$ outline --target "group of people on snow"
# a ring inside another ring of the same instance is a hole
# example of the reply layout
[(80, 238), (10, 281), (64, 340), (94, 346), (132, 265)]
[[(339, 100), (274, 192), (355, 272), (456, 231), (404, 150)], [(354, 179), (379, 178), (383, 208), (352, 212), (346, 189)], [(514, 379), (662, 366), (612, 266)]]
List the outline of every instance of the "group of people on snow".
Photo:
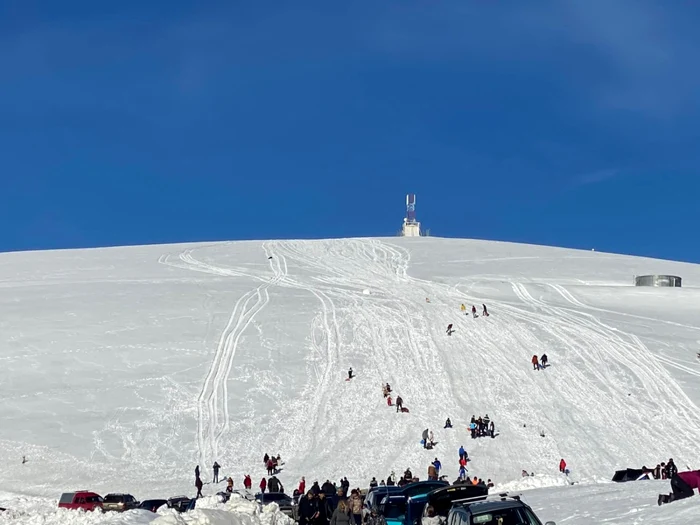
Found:
[(279, 473), (279, 466), (282, 464), (281, 457), (279, 454), (275, 457), (276, 456), (271, 456), (266, 453), (263, 458), (263, 462), (267, 470), (268, 475), (273, 475)]
[(533, 355), (531, 362), (532, 362), (533, 366), (533, 370), (538, 370), (547, 368), (548, 358), (545, 352), (539, 359), (537, 355)]
[[(482, 304), (482, 315), (486, 317), (490, 316), (489, 315), (487, 308), (485, 304)], [(478, 318), (476, 306), (472, 305), (471, 311), (474, 318)], [(466, 313), (466, 306), (463, 304), (461, 304), (460, 309), (461, 311)]]
[(471, 438), (474, 439), (481, 437), (488, 437), (495, 438), (495, 426), (493, 421), (489, 417), (487, 413), (482, 419), (481, 415), (477, 418), (473, 415), (470, 422), (469, 427)]

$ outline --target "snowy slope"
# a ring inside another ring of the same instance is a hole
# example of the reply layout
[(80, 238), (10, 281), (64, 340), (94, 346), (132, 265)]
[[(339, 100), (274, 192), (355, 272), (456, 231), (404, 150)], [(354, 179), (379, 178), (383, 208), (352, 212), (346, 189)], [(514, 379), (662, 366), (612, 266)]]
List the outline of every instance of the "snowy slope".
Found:
[[(279, 477), (290, 493), (300, 476), (321, 481), (347, 476), (354, 486), (408, 467), (423, 479), (430, 459), (439, 456), (449, 477), (456, 477), (456, 451), (462, 443), (473, 457), (470, 474), (493, 479), (503, 488), (521, 487), (520, 470), (535, 471), (537, 486), (565, 484), (556, 469), (560, 457), (566, 458), (575, 478), (583, 482), (609, 480), (615, 468), (652, 466), (673, 456), (680, 468), (694, 467), (700, 426), (697, 353), (700, 343), (699, 266), (590, 252), (492, 242), (424, 238), (246, 242), (0, 255), (0, 319), (4, 336), (2, 350), (0, 460), (5, 466), (0, 491), (55, 498), (64, 490), (86, 487), (99, 492), (127, 491), (142, 499), (192, 492), (193, 466), (199, 462), (205, 473), (216, 459), (239, 487), (244, 473), (252, 474), (255, 486), (263, 475), (262, 454), (281, 453), (285, 466)], [(670, 273), (684, 277), (683, 289), (633, 288), (633, 274)], [(500, 435), (495, 439), (470, 440), (466, 428), (470, 415), (489, 413)], [(380, 387), (385, 380), (402, 396), (411, 413), (398, 414), (386, 405)], [(492, 317), (472, 319), (460, 313), (458, 305), (487, 304)], [(434, 452), (423, 451), (418, 442), (425, 427), (433, 428), (438, 444)], [(532, 372), (530, 356), (547, 352), (552, 366), (545, 371)], [(614, 484), (557, 488), (561, 491), (620, 491)], [(343, 381), (350, 366), (359, 374), (352, 382)], [(590, 496), (583, 492), (570, 503), (578, 506)], [(444, 334), (448, 322), (458, 330), (451, 338)], [(448, 415), (456, 428), (441, 430)]]

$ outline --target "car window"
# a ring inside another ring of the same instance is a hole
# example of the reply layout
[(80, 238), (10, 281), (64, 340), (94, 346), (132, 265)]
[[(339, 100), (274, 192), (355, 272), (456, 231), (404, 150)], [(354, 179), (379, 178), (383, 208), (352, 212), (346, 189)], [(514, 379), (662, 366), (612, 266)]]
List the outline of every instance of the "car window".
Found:
[(472, 525), (536, 525), (530, 521), (523, 508), (506, 508), (508, 509), (495, 510), (490, 512), (474, 515), (472, 517)]
[(89, 496), (91, 497), (86, 497), (85, 500), (88, 503), (97, 503), (103, 501), (99, 496)]
[(526, 509), (525, 511), (528, 517), (530, 525), (541, 525), (540, 521), (537, 517), (530, 509)]
[(121, 496), (113, 495), (109, 495), (105, 497), (104, 501), (107, 503), (117, 503), (121, 501), (122, 499), (122, 497)]
[(85, 504), (85, 498), (83, 497), (79, 497), (77, 503), (80, 504)]
[(74, 494), (75, 493), (65, 493), (61, 495), (59, 502), (60, 503), (65, 504), (69, 504), (73, 502)]

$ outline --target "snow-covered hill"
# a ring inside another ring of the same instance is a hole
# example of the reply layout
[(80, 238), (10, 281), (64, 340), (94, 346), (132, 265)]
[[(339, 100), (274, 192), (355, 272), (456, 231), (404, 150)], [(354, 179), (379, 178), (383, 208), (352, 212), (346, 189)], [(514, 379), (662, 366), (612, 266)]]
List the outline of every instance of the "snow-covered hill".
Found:
[[(124, 491), (143, 499), (192, 492), (194, 466), (199, 463), (205, 473), (216, 459), (240, 487), (244, 473), (251, 473), (255, 487), (263, 476), (262, 455), (279, 452), (285, 464), (279, 477), (290, 493), (302, 475), (309, 481), (347, 477), (354, 487), (409, 467), (424, 479), (429, 461), (438, 456), (450, 478), (456, 477), (459, 445), (465, 445), (472, 459), (470, 474), (492, 479), (502, 488), (525, 488), (519, 474), (523, 468), (537, 475), (526, 483), (540, 487), (566, 484), (556, 469), (560, 458), (566, 458), (574, 479), (583, 482), (608, 481), (616, 468), (652, 466), (672, 456), (680, 468), (698, 467), (700, 344), (700, 266), (598, 253), (480, 241), (396, 238), (313, 241), (247, 242), (0, 254), (1, 378), (0, 491), (55, 498), (64, 490), (88, 487), (101, 493)], [(543, 517), (563, 519), (570, 511), (558, 504), (547, 514), (546, 494), (606, 494), (622, 490), (616, 484), (542, 490), (532, 494)], [(669, 273), (684, 277), (684, 289), (634, 288), (634, 274)], [(471, 440), (466, 429), (470, 416), (487, 414), (496, 422), (497, 438)], [(403, 415), (386, 406), (380, 386), (387, 380), (411, 412)], [(460, 305), (488, 305), (491, 317), (474, 319), (460, 312)], [(419, 445), (423, 428), (433, 428), (438, 447), (428, 452)], [(530, 357), (547, 352), (551, 367), (533, 372)], [(675, 511), (653, 507), (645, 511), (648, 520)], [(349, 366), (358, 374), (351, 382), (344, 381)], [(446, 324), (453, 323), (457, 332), (446, 337)], [(456, 428), (442, 430), (448, 416)], [(669, 491), (666, 482), (653, 490)], [(570, 499), (581, 506), (584, 496)]]

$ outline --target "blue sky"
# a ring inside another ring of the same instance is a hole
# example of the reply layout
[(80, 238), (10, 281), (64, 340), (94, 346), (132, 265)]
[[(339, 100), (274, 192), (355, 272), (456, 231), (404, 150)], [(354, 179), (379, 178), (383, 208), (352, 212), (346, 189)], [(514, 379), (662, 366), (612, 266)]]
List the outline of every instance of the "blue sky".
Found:
[(605, 0), (386, 2), (194, 2), (88, 1), (38, 2), (9, 0), (0, 4), (0, 172), (2, 188), (0, 251), (228, 239), (297, 238), (393, 235), (400, 228), (406, 192), (417, 193), (417, 216), (434, 235), (529, 242), (700, 261), (700, 249), (694, 241), (700, 214), (697, 198), (700, 187), (700, 70), (696, 67), (699, 42), (700, 6), (687, 1)]

